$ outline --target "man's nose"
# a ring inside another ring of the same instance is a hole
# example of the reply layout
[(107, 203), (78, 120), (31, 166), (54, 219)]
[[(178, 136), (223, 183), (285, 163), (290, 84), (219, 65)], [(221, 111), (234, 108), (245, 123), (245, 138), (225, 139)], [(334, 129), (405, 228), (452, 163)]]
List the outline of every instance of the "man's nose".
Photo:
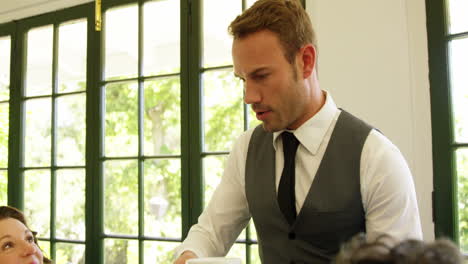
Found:
[(260, 103), (261, 101), (261, 96), (260, 92), (258, 88), (255, 84), (248, 80), (247, 79), (244, 83), (244, 102), (247, 104), (251, 104)]

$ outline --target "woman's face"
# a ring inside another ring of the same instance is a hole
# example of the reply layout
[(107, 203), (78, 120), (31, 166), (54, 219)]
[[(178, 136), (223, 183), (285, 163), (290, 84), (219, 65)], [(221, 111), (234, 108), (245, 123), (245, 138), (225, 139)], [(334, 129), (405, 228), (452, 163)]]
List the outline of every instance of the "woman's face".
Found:
[(7, 218), (0, 221), (0, 264), (43, 264), (43, 255), (39, 247), (35, 244), (33, 234), (24, 224), (17, 220), (12, 218)]

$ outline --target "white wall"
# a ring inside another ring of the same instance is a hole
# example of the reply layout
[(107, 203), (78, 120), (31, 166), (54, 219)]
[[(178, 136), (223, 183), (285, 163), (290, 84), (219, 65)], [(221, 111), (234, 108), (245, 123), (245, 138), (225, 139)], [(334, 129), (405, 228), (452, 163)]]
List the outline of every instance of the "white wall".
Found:
[(93, 0), (0, 0), (0, 24), (33, 16), (73, 6), (85, 3), (95, 1)]
[(330, 91), (338, 105), (362, 118), (379, 129), (398, 146), (407, 160), (414, 178), (425, 240), (434, 239), (434, 228), (432, 220), (432, 212), (431, 193), (433, 189), (431, 131), (427, 44), (425, 6), (424, 0), (355, 0), (351, 1), (333, 0), (306, 0), (306, 7), (312, 19), (318, 37), (319, 55), (318, 69), (321, 88)]

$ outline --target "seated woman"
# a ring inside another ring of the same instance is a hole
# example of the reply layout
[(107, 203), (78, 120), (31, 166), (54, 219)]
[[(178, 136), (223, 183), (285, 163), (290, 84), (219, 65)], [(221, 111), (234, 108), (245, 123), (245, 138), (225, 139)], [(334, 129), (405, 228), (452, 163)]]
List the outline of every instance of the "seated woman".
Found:
[(28, 228), (24, 215), (18, 210), (12, 207), (6, 206), (0, 206), (0, 264), (35, 264), (52, 263), (50, 260), (43, 256), (43, 254), (37, 243), (37, 240), (34, 233)]
[(367, 240), (365, 234), (362, 233), (355, 236), (347, 243), (342, 246), (341, 250), (335, 259), (333, 263), (338, 264), (437, 264), (463, 264), (463, 257), (458, 248), (454, 243), (446, 239), (439, 239), (431, 243), (427, 243), (419, 240), (410, 239), (398, 242), (388, 235), (382, 235), (371, 241)]

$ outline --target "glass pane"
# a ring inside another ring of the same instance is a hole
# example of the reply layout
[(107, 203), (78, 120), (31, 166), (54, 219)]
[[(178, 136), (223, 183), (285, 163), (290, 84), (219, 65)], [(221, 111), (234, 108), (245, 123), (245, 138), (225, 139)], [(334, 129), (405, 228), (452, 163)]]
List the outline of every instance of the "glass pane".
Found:
[(105, 13), (104, 27), (105, 49), (105, 79), (117, 79), (137, 76), (138, 72), (138, 9), (137, 5), (132, 5), (130, 6), (122, 7), (111, 9)]
[(246, 246), (245, 244), (235, 243), (231, 248), (226, 257), (236, 258), (240, 258), (242, 261), (242, 263), (247, 263), (246, 260)]
[(261, 264), (261, 261), (259, 255), (258, 246), (256, 243), (255, 245), (251, 245), (251, 250), (250, 263), (253, 264)]
[[(39, 247), (42, 251), (44, 255), (45, 256), (49, 258), (50, 260), (50, 243), (49, 241), (39, 240), (38, 243)], [(57, 263), (59, 262), (55, 262), (53, 263)]]
[(243, 90), (240, 81), (232, 75), (232, 70), (226, 70), (222, 71), (209, 71), (203, 75), (203, 102), (204, 148), (205, 151), (229, 151), (234, 140), (244, 131), (243, 118)]
[(143, 66), (145, 76), (166, 73), (180, 72), (180, 1), (174, 0), (164, 0), (162, 1), (154, 1), (145, 3), (143, 8), (144, 18), (144, 51)]
[(178, 246), (181, 243), (167, 242), (157, 241), (155, 242), (144, 242), (144, 253), (145, 251), (144, 260), (144, 264), (165, 263), (173, 263), (174, 259), (174, 251), (173, 253), (174, 248)]
[(85, 259), (85, 245), (77, 244), (61, 243), (57, 243), (56, 246), (56, 256), (53, 263), (75, 264), (80, 264), (84, 263)]
[(26, 80), (26, 87), (25, 92), (26, 96), (51, 94), (52, 90), (52, 75), (53, 43), (53, 26), (51, 25), (30, 30), (27, 34), (27, 57)]
[(138, 241), (132, 240), (110, 239), (105, 239), (105, 247), (104, 258), (105, 258), (104, 262), (107, 264), (123, 264), (121, 263), (130, 264), (139, 264), (139, 258)]
[(8, 148), (9, 128), (9, 104), (7, 103), (0, 103), (0, 168), (7, 168), (8, 166)]
[(57, 190), (56, 203), (57, 208), (56, 213), (56, 236), (63, 239), (78, 240), (85, 241), (85, 181), (85, 169), (65, 169), (63, 170), (57, 170), (56, 177), (56, 186)]
[(453, 106), (454, 120), (454, 133), (456, 142), (468, 143), (468, 76), (465, 71), (468, 67), (468, 38), (464, 38), (466, 39), (454, 40), (450, 43), (450, 55), (449, 59), (450, 63), (450, 71), (451, 93)]
[(220, 182), (223, 174), (225, 163), (228, 155), (217, 155), (215, 156), (208, 156), (203, 158), (204, 186), (204, 205), (206, 206), (209, 202), (216, 188)]
[(181, 119), (180, 102), (180, 78), (174, 77), (145, 82), (144, 91), (145, 96), (144, 111), (144, 143), (145, 155), (149, 156), (165, 154), (180, 154)]
[(463, 252), (468, 253), (468, 148), (456, 150), (457, 175), (458, 179), (458, 209), (459, 223), (460, 247)]
[(51, 98), (46, 98), (44, 99), (34, 99), (25, 101), (26, 124), (25, 135), (25, 141), (24, 145), (25, 150), (24, 154), (26, 167), (41, 166), (50, 166), (51, 148)]
[(60, 26), (59, 28), (58, 61), (58, 92), (71, 92), (79, 90), (86, 90), (86, 63), (87, 55), (86, 57), (87, 45), (87, 20), (80, 20), (67, 23)]
[(115, 83), (113, 84), (109, 84), (106, 88), (106, 102), (105, 125), (105, 156), (136, 156), (138, 153), (138, 88), (137, 83)]
[(29, 219), (31, 229), (38, 232), (38, 237), (48, 238), (50, 233), (50, 195), (51, 193), (50, 170), (28, 170), (24, 172), (25, 184), (25, 190), (24, 194), (25, 204), (25, 210), (24, 210), (26, 218)]
[(232, 38), (228, 33), (228, 25), (234, 20), (236, 16), (240, 14), (242, 9), (242, 1), (224, 0), (203, 0), (203, 66), (208, 67), (232, 64), (231, 52)]
[(252, 221), (254, 220), (250, 220), (249, 225), (249, 230), (250, 240), (257, 241), (257, 235), (254, 222)]
[(249, 105), (247, 106), (248, 116), (248, 128), (252, 128), (257, 126), (261, 124), (261, 121), (256, 118), (256, 113), (252, 110), (251, 105)]
[(78, 94), (76, 95), (59, 96), (56, 101), (57, 105), (57, 134), (56, 138), (57, 146), (57, 155), (56, 160), (57, 164), (61, 166), (65, 165), (69, 166), (80, 165), (85, 166), (85, 152), (86, 118), (86, 99), (85, 94)]
[(137, 161), (131, 161), (106, 161), (104, 164), (104, 224), (106, 233), (125, 234), (129, 234), (138, 235), (138, 172)]
[(144, 190), (145, 234), (147, 236), (170, 238), (181, 238), (181, 167), (181, 163), (179, 159), (155, 159), (153, 160), (146, 160), (144, 164), (144, 175), (145, 179)]
[(0, 101), (5, 101), (9, 99), (10, 74), (10, 65), (11, 43), (11, 38), (9, 37), (0, 37)]
[(467, 32), (468, 30), (468, 20), (466, 19), (466, 15), (468, 11), (468, 1), (464, 0), (449, 0), (449, 23), (450, 25), (449, 30), (451, 34), (454, 34), (462, 32)]
[(7, 189), (8, 191), (8, 184), (7, 171), (5, 170), (0, 170), (0, 203), (1, 205), (5, 205), (7, 204), (8, 194)]

